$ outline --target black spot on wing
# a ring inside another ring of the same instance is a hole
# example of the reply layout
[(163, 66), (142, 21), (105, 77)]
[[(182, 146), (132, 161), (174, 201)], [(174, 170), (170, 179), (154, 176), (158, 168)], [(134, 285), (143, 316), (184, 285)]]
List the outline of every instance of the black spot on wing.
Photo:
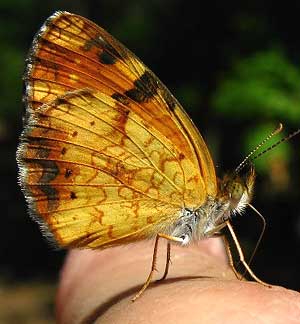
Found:
[(59, 97), (55, 99), (55, 105), (60, 105), (69, 104), (69, 103), (66, 98), (62, 97)]
[[(37, 159), (34, 159), (34, 162), (40, 165), (43, 171), (41, 176), (38, 182), (41, 183), (41, 191), (46, 195), (48, 203), (48, 208), (50, 211), (56, 209), (58, 204), (59, 197), (58, 193), (56, 189), (50, 185), (50, 182), (57, 177), (59, 173), (59, 169), (55, 162), (50, 160), (42, 160), (48, 158), (50, 153), (50, 149), (40, 147), (37, 151), (36, 154)], [(45, 146), (47, 143), (45, 140)]]
[(85, 51), (89, 51), (94, 47), (101, 49), (98, 55), (99, 59), (99, 62), (106, 65), (110, 65), (115, 63), (118, 59), (122, 59), (122, 56), (115, 47), (114, 47), (108, 42), (100, 35), (98, 35), (98, 36), (92, 39), (86, 41), (83, 47), (84, 52)]
[[(49, 211), (53, 211), (57, 208), (59, 200), (59, 195), (57, 190), (51, 185), (51, 181), (56, 178), (59, 174), (59, 169), (55, 161), (47, 160), (51, 151), (47, 146), (48, 145), (46, 140), (38, 138), (31, 138), (30, 143), (25, 149), (34, 149), (35, 153), (33, 158), (27, 158), (25, 153), (25, 156), (19, 155), (19, 162), (22, 168), (26, 169), (30, 176), (30, 165), (33, 164), (40, 166), (34, 169), (41, 169), (41, 175), (36, 182), (39, 186), (40, 191), (46, 196), (47, 200), (47, 207)], [(30, 185), (27, 184), (28, 179), (24, 178), (25, 182), (23, 183), (23, 187), (25, 190), (25, 196), (29, 199), (35, 201), (35, 194), (32, 193), (30, 189)], [(22, 139), (23, 143), (28, 141), (27, 136)], [(38, 149), (34, 147), (39, 146)]]
[(70, 193), (70, 197), (72, 200), (77, 198), (76, 194), (72, 191)]
[(65, 178), (69, 178), (72, 174), (74, 172), (70, 169), (66, 169), (65, 174)]
[[(41, 189), (46, 196), (47, 196), (48, 210), (51, 211), (56, 210), (58, 206), (59, 198), (58, 191), (53, 187), (49, 184), (45, 184), (41, 186)], [(52, 172), (50, 171), (44, 172), (40, 180), (41, 182), (45, 179), (50, 182), (53, 179), (57, 176), (57, 173), (55, 168), (57, 168), (56, 164), (55, 163), (51, 161), (47, 161), (48, 162), (52, 162), (51, 166), (52, 170)], [(46, 161), (42, 161), (45, 162), (47, 162)]]
[(175, 111), (174, 110), (176, 106), (177, 105), (176, 100), (168, 90), (164, 87), (163, 88), (161, 92), (161, 95), (162, 97), (166, 103), (168, 107), (171, 111)]
[(146, 102), (155, 96), (159, 87), (158, 81), (156, 77), (150, 72), (149, 71), (145, 71), (141, 77), (137, 79), (134, 83), (134, 87), (132, 89), (128, 90), (124, 93), (125, 95), (126, 96), (138, 103)]
[(102, 53), (99, 54), (99, 59), (100, 63), (107, 65), (111, 65), (115, 64), (115, 63), (117, 60), (117, 58), (105, 50), (103, 50)]
[(57, 209), (59, 200), (59, 196), (58, 192), (50, 183), (52, 180), (56, 178), (59, 173), (59, 169), (54, 161), (39, 160), (35, 160), (33, 162), (38, 163), (36, 164), (40, 165), (43, 170), (42, 174), (38, 182), (42, 185), (40, 185), (40, 190), (44, 193), (47, 198), (48, 210), (51, 211)]
[(124, 105), (128, 105), (129, 104), (129, 100), (128, 97), (127, 97), (124, 95), (119, 93), (115, 93), (111, 95), (111, 97)]
[(166, 104), (168, 108), (173, 112), (177, 104), (176, 100), (168, 90), (156, 77), (156, 76), (149, 71), (146, 70), (141, 77), (137, 79), (134, 83), (134, 88), (127, 90), (124, 94), (116, 93), (113, 94), (112, 97), (113, 98), (125, 105), (129, 105), (129, 98), (138, 103), (148, 102), (150, 100), (155, 96), (159, 94)]
[(186, 156), (182, 153), (180, 153), (178, 157), (180, 161), (184, 159), (185, 157)]

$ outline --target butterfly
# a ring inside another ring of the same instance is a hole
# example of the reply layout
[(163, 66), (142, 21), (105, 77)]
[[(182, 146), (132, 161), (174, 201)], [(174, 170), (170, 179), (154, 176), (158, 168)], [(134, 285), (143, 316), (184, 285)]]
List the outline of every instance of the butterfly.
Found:
[[(99, 249), (155, 237), (155, 243), (151, 271), (144, 285), (134, 300), (145, 290), (151, 281), (155, 265), (158, 242), (162, 237), (168, 240), (168, 256), (163, 279), (167, 276), (170, 258), (171, 241), (181, 245), (217, 235), (226, 225), (231, 232), (230, 218), (232, 214), (242, 212), (249, 203), (252, 197), (255, 174), (253, 167), (242, 177), (238, 171), (217, 180), (211, 156), (203, 138), (182, 107), (160, 80), (132, 53), (103, 29), (87, 19), (78, 15), (59, 11), (49, 17), (34, 38), (26, 64), (24, 79), (26, 112), (24, 120), (24, 127), (17, 152), (20, 184), (29, 206), (30, 215), (40, 224), (43, 234), (60, 247)], [(251, 270), (240, 254), (243, 263), (253, 278), (264, 284)]]

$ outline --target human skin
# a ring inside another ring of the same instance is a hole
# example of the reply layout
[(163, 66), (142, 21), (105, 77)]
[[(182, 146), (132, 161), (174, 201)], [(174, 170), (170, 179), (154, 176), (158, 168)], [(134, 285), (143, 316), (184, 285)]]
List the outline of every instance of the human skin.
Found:
[[(188, 324), (199, 323), (244, 323), (300, 323), (300, 296), (298, 292), (275, 286), (270, 288), (254, 282), (242, 281), (238, 280), (228, 265), (227, 259), (220, 238), (214, 238), (186, 247), (172, 246), (171, 255), (172, 261), (168, 277), (165, 281), (151, 284), (141, 296), (133, 303), (131, 299), (145, 281), (150, 269), (153, 251), (153, 241), (149, 241), (97, 251), (83, 250), (75, 250), (70, 252), (63, 268), (56, 303), (58, 324), (86, 323), (173, 323)], [(166, 244), (161, 240), (159, 247), (157, 269), (154, 278), (159, 279), (163, 272), (164, 268)]]

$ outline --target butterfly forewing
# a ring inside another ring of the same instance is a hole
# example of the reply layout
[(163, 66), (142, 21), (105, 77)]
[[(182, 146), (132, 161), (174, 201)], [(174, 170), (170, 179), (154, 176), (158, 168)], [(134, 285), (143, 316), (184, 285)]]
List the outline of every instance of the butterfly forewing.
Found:
[(85, 18), (64, 12), (58, 12), (48, 19), (35, 38), (29, 57), (25, 76), (26, 92), (25, 99), (29, 115), (18, 151), (21, 182), (33, 213), (46, 224), (60, 245), (97, 247), (118, 244), (149, 236), (167, 228), (178, 218), (182, 207), (200, 207), (208, 196), (216, 196), (216, 183), (215, 172), (209, 152), (201, 136), (179, 104), (152, 72), (128, 50), (105, 31)]

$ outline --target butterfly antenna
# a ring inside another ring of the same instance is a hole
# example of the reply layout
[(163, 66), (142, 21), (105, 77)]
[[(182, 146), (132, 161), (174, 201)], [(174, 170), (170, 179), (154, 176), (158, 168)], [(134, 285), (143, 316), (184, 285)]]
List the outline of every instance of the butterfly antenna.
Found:
[[(279, 144), (279, 143), (283, 142), (284, 139), (280, 140), (275, 146), (275, 144), (265, 150), (256, 156), (254, 158), (250, 159), (254, 153), (273, 137), (275, 135), (282, 131), (283, 127), (282, 123), (279, 123), (278, 127), (273, 131), (261, 142), (251, 151), (237, 167), (235, 170), (236, 175), (237, 174), (251, 161), (255, 160), (255, 159)], [(296, 135), (297, 134), (291, 134), (294, 135), (288, 138), (290, 138)], [(300, 132), (300, 128), (299, 130), (294, 133), (299, 132)]]
[(253, 161), (262, 155), (271, 150), (280, 144), (289, 140), (293, 137), (299, 134), (300, 132), (300, 127), (299, 129), (291, 133), (285, 137), (281, 139), (277, 142), (272, 145), (255, 156), (251, 159), (249, 160)]

